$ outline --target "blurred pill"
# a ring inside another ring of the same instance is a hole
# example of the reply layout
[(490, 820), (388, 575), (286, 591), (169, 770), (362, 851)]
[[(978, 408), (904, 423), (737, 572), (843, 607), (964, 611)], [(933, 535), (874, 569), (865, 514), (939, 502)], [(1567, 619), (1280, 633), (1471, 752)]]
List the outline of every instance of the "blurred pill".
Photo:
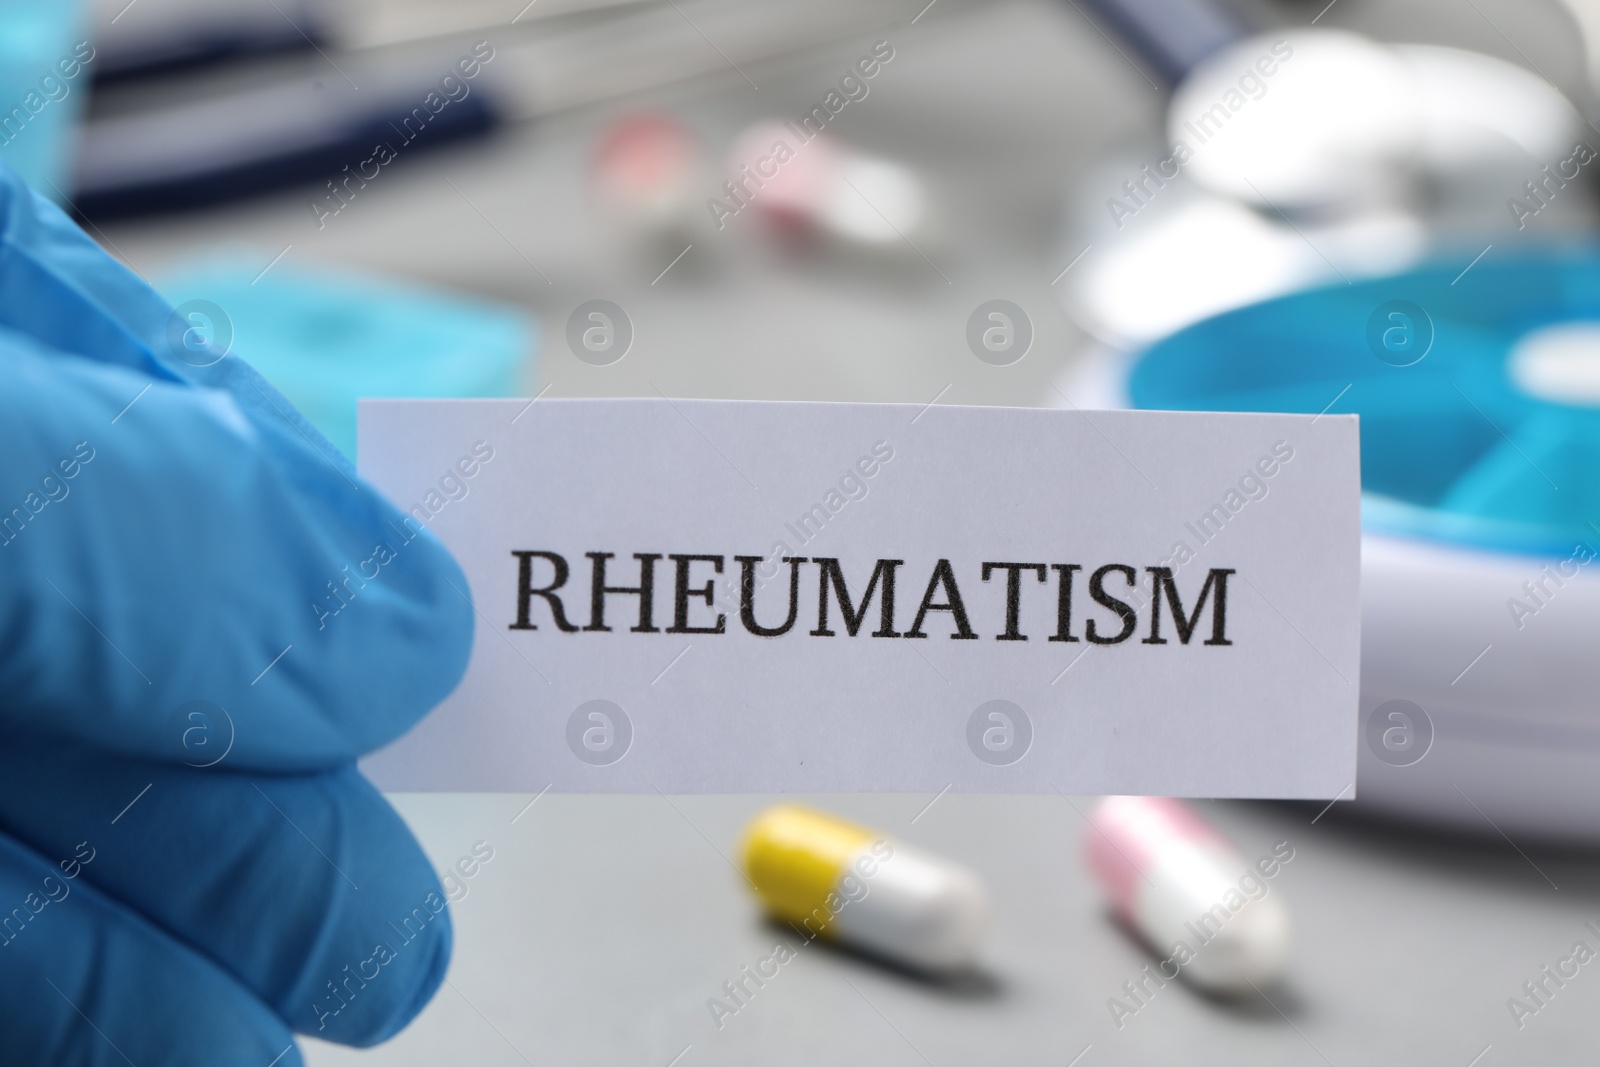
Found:
[(705, 211), (700, 202), (704, 180), (704, 157), (698, 140), (688, 128), (669, 116), (644, 112), (620, 119), (604, 130), (596, 146), (591, 171), (595, 190), (607, 211), (643, 236), (676, 235), (691, 230)]
[(1252, 867), (1229, 842), (1180, 801), (1166, 798), (1115, 796), (1103, 798), (1092, 813), (1086, 841), (1090, 867), (1118, 913), (1158, 953), (1169, 958), (1192, 983), (1217, 992), (1238, 993), (1278, 977), (1287, 961), (1289, 934), (1287, 913), (1278, 895), (1270, 891), (1264, 878), (1271, 875)]
[(918, 238), (928, 223), (927, 197), (921, 179), (904, 165), (860, 153), (824, 133), (811, 134), (808, 141), (792, 124), (765, 120), (752, 126), (736, 139), (729, 160), (730, 175), (719, 191), (730, 214), (753, 213), (773, 236), (790, 240), (829, 239), (847, 248), (900, 248)]
[(985, 887), (970, 870), (817, 810), (783, 804), (763, 811), (746, 828), (742, 850), (743, 871), (769, 913), (810, 937), (820, 936), (868, 951), (903, 964), (930, 971), (949, 971), (972, 963), (988, 925), (989, 907)]
[(822, 209), (823, 223), (840, 238), (862, 244), (895, 246), (907, 236), (916, 233), (924, 220), (925, 198), (921, 183), (909, 169), (899, 164), (880, 159), (851, 155), (842, 160), (837, 182)]
[(775, 237), (793, 240), (809, 240), (819, 236), (822, 208), (838, 181), (839, 151), (831, 139), (819, 135), (803, 142), (792, 126), (775, 121), (764, 121), (751, 126), (735, 139), (728, 162), (729, 176), (718, 191), (724, 204), (736, 215), (750, 214)]

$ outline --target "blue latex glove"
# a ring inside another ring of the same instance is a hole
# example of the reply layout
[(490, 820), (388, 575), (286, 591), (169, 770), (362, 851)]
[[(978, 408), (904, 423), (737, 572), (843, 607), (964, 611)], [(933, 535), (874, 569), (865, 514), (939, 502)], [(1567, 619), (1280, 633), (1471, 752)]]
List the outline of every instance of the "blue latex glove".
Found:
[(442, 983), (452, 939), (442, 888), (403, 823), (351, 764), (356, 757), (398, 736), (456, 685), (469, 655), (473, 612), (464, 578), (442, 545), (379, 497), (271, 387), (233, 354), (213, 364), (169, 337), (170, 306), (0, 166), (0, 756), (0, 1056), (6, 1063), (285, 1066), (301, 1063), (291, 1030), (357, 1046), (384, 1040), (410, 1021)]

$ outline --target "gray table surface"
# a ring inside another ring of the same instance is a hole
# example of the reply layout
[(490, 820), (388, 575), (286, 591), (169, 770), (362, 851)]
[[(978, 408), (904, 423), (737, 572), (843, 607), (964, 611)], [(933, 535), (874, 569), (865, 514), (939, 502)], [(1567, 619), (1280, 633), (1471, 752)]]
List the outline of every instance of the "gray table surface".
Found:
[(818, 944), (807, 947), (719, 1030), (706, 1003), (739, 969), (798, 937), (765, 922), (731, 863), (742, 824), (773, 797), (546, 796), (531, 807), (521, 795), (407, 795), (396, 800), (441, 868), (486, 842), (495, 850), (453, 910), (459, 940), (448, 984), (415, 1025), (384, 1049), (363, 1054), (314, 1045), (312, 1063), (667, 1064), (687, 1048), (679, 1066), (746, 1063), (1029, 1064), (1094, 1065), (1170, 1062), (1237, 1064), (1388, 1063), (1463, 1067), (1491, 1045), (1480, 1064), (1592, 1062), (1600, 981), (1585, 968), (1519, 1031), (1504, 1002), (1581, 940), (1600, 950), (1584, 921), (1600, 921), (1600, 865), (1591, 858), (1520, 854), (1503, 840), (1456, 842), (1359, 824), (1307, 807), (1198, 802), (1252, 859), (1287, 840), (1295, 856), (1270, 884), (1293, 915), (1293, 958), (1285, 982), (1239, 1004), (1216, 1003), (1173, 983), (1118, 1028), (1106, 1003), (1152, 958), (1109, 919), (1081, 859), (1088, 798), (945, 795), (925, 811), (930, 797), (905, 794), (808, 798), (904, 840), (962, 860), (983, 874), (993, 896), (996, 922), (979, 971), (955, 982), (934, 985)]
[[(1294, 957), (1286, 982), (1236, 1006), (1169, 985), (1119, 1030), (1105, 1005), (1149, 958), (1107, 918), (1080, 859), (1085, 799), (960, 796), (885, 795), (818, 798), (819, 803), (974, 866), (989, 882), (998, 914), (980, 973), (934, 985), (821, 946), (808, 948), (720, 1030), (705, 1000), (784, 935), (763, 922), (729, 861), (740, 825), (769, 798), (548, 796), (516, 818), (532, 797), (504, 795), (397, 796), (395, 800), (441, 869), (485, 840), (495, 851), (454, 909), (458, 943), (447, 986), (411, 1029), (381, 1049), (358, 1053), (309, 1042), (311, 1063), (667, 1064), (857, 1062), (954, 1064), (1271, 1063), (1557, 1063), (1592, 1059), (1600, 981), (1587, 967), (1519, 1031), (1505, 1001), (1581, 938), (1600, 948), (1583, 921), (1600, 919), (1600, 861), (1518, 849), (1503, 839), (1444, 840), (1293, 806), (1203, 804), (1251, 857), (1289, 840), (1297, 856), (1273, 884), (1294, 915)], [(1084, 339), (1057, 306), (1050, 284), (1072, 253), (1059, 235), (1064, 187), (1102, 152), (1155, 136), (1162, 99), (1072, 6), (1022, 1), (941, 6), (883, 30), (898, 52), (865, 101), (840, 117), (841, 136), (919, 168), (940, 206), (941, 233), (914, 254), (868, 264), (830, 259), (781, 264), (732, 230), (703, 241), (653, 286), (665, 259), (631, 256), (594, 210), (583, 180), (596, 129), (634, 104), (608, 105), (514, 129), (494, 142), (406, 160), (319, 231), (301, 190), (215, 211), (107, 225), (98, 234), (136, 269), (152, 276), (218, 242), (270, 259), (383, 271), (521, 304), (541, 319), (544, 346), (529, 384), (557, 395), (642, 395), (1039, 404)], [(1341, 1), (1321, 22), (1455, 44), (1532, 62), (1570, 89), (1582, 67), (1576, 39), (1547, 4)], [(803, 112), (863, 47), (847, 44), (803, 64), (757, 73), (758, 91), (733, 74), (652, 96), (719, 147), (755, 118)], [(611, 368), (585, 366), (563, 349), (562, 327), (573, 306), (596, 296), (622, 303), (637, 326), (633, 352)], [(1037, 338), (1027, 359), (1002, 369), (972, 359), (962, 333), (973, 306), (995, 296), (1017, 301), (1033, 319)], [(1324, 5), (1291, 8), (1305, 23)]]

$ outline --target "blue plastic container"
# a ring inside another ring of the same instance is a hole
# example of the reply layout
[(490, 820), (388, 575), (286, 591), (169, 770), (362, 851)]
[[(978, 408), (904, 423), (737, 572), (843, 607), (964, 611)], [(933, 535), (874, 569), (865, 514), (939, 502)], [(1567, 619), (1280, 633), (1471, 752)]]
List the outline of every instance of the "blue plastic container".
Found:
[(1128, 390), (1135, 407), (1196, 410), (1360, 413), (1364, 525), (1372, 530), (1511, 551), (1563, 553), (1600, 535), (1600, 408), (1531, 396), (1517, 387), (1507, 366), (1517, 340), (1543, 326), (1600, 319), (1600, 250), (1557, 250), (1478, 264), (1463, 276), (1459, 262), (1287, 296), (1207, 319), (1151, 346), (1133, 369)]
[(516, 308), (398, 282), (277, 262), (263, 273), (271, 253), (247, 260), (232, 256), (194, 263), (169, 276), (158, 288), (177, 306), (180, 327), (171, 332), (174, 345), (214, 346), (246, 360), (276, 386), (346, 455), (355, 456), (357, 397), (502, 397), (523, 395), (532, 379), (535, 335), (531, 318)]
[(93, 69), (93, 47), (86, 41), (81, 6), (68, 0), (0, 0), (0, 156), (33, 188), (59, 203), (69, 192), (74, 137), (87, 97)]

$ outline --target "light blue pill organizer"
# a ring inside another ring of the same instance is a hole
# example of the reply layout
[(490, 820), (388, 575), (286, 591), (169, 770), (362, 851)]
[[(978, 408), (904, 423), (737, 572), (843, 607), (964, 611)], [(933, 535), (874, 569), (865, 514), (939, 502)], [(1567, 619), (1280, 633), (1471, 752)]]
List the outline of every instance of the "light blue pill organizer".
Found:
[(1600, 474), (1600, 408), (1533, 396), (1519, 389), (1507, 364), (1519, 340), (1543, 327), (1588, 319), (1600, 324), (1600, 251), (1573, 251), (1479, 263), (1463, 276), (1458, 263), (1292, 295), (1207, 319), (1153, 345), (1134, 368), (1128, 387), (1133, 406), (1145, 408), (1359, 413), (1361, 421), (1364, 520), (1366, 528), (1469, 545), (1527, 552), (1568, 552), (1582, 538), (1599, 544)]
[(70, 192), (70, 166), (74, 135), (87, 97), (93, 70), (93, 50), (86, 40), (81, 5), (65, 0), (0, 0), (0, 157), (34, 189), (58, 203)]
[(357, 397), (501, 397), (522, 395), (532, 378), (536, 334), (531, 317), (517, 308), (401, 282), (279, 262), (263, 272), (272, 255), (264, 252), (258, 258), (226, 257), (194, 262), (158, 281), (158, 289), (173, 302), (187, 328), (172, 331), (174, 345), (221, 346), (259, 370), (341, 450), (355, 457)]
[[(1361, 721), (1351, 724), (1358, 755), (1357, 805), (1481, 832), (1600, 842), (1600, 422), (1600, 249), (1549, 249), (1539, 253), (1488, 257), (1463, 272), (1470, 250), (1457, 262), (1282, 297), (1198, 322), (1151, 346), (1133, 365), (1126, 390), (1136, 408), (1360, 414), (1363, 503)], [(1562, 334), (1554, 378), (1528, 374), (1530, 356), (1553, 332)]]

